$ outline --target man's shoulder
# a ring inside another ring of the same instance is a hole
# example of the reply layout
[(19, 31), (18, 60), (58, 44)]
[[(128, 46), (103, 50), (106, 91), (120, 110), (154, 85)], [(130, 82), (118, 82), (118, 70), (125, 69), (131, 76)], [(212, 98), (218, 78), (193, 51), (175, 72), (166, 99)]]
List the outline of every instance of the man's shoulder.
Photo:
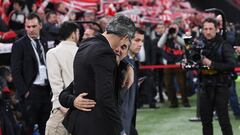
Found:
[(103, 42), (103, 41), (96, 38), (89, 38), (91, 39), (87, 39), (87, 40), (82, 42), (82, 43), (79, 47), (80, 50), (84, 48), (88, 48), (92, 50), (92, 51), (96, 51), (105, 50), (105, 51), (110, 50), (111, 52), (111, 49), (107, 43)]
[(54, 54), (56, 52), (57, 48), (55, 47), (56, 48), (52, 48), (47, 51), (47, 55)]
[[(20, 38), (13, 43), (12, 50), (18, 50), (21, 48), (25, 48), (26, 47), (24, 47), (26, 43), (28, 40), (26, 36), (24, 36)], [(18, 48), (19, 49), (17, 49), (17, 48)], [(23, 50), (24, 50), (25, 49), (23, 49)]]
[(56, 47), (49, 49), (46, 54), (46, 57), (51, 57), (52, 56), (57, 57), (61, 56), (60, 57), (65, 55), (61, 53), (65, 52), (64, 51), (64, 48), (59, 47), (61, 46), (56, 46)]
[(19, 44), (24, 43), (27, 39), (28, 41), (28, 37), (26, 36), (24, 36), (20, 38), (15, 41), (14, 44)]

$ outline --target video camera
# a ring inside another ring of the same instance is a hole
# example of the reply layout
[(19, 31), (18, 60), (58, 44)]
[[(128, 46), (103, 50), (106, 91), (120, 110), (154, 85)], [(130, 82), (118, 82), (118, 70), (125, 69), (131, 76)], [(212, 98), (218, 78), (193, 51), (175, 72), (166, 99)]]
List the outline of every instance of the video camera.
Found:
[(201, 60), (205, 57), (203, 56), (206, 56), (210, 53), (205, 49), (205, 45), (204, 43), (201, 39), (197, 40), (192, 38), (192, 36), (186, 36), (185, 38), (184, 36), (185, 46), (185, 53), (186, 57), (184, 58), (186, 58), (185, 65), (185, 69), (198, 69), (202, 68), (200, 69), (207, 68), (201, 64)]

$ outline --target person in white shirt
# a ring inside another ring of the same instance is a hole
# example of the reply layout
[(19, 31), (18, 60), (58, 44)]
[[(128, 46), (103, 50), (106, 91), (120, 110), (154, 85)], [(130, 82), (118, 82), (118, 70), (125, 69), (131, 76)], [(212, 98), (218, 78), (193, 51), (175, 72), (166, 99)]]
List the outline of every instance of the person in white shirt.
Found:
[[(84, 34), (79, 32), (79, 26), (76, 24), (72, 22), (65, 22), (61, 25), (60, 30), (60, 35), (63, 40), (61, 41), (57, 47), (52, 49), (48, 51), (47, 56), (46, 62), (47, 62), (48, 75), (53, 95), (52, 99), (53, 105), (52, 111), (49, 120), (47, 121), (45, 134), (48, 135), (67, 135), (69, 134), (62, 124), (62, 119), (63, 121), (64, 116), (68, 109), (61, 106), (59, 102), (58, 97), (61, 91), (69, 85), (73, 80), (73, 63), (75, 55), (78, 49), (77, 44), (79, 40), (80, 34), (82, 35)], [(90, 101), (89, 107), (94, 107), (95, 103), (94, 101), (86, 99), (86, 100)], [(80, 97), (85, 95), (83, 93)]]

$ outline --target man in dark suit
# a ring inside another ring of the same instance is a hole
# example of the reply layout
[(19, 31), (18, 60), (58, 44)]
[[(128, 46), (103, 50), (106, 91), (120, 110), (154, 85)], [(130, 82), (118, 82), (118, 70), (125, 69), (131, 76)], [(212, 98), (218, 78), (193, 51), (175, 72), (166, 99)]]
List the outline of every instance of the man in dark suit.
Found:
[(63, 122), (64, 125), (67, 129), (72, 135), (77, 135), (81, 134), (88, 135), (120, 135), (123, 129), (120, 117), (120, 111), (118, 105), (118, 92), (114, 89), (116, 86), (115, 82), (116, 78), (117, 65), (116, 60), (116, 56), (113, 50), (126, 43), (130, 41), (134, 34), (135, 26), (133, 22), (128, 18), (122, 15), (119, 15), (112, 18), (112, 19), (106, 27), (106, 31), (102, 34), (97, 34), (95, 37), (87, 39), (81, 44), (77, 53), (75, 57), (74, 64), (74, 71), (73, 92), (74, 96), (70, 99), (73, 106), (74, 99), (81, 93), (87, 93), (89, 94), (85, 97), (96, 101), (95, 107), (89, 112), (83, 111), (76, 108), (72, 106), (68, 112)]
[(17, 93), (17, 98), (19, 99), (23, 115), (24, 120), (26, 125), (25, 130), (25, 135), (33, 135), (33, 129), (35, 124), (38, 124), (40, 134), (44, 135), (46, 122), (48, 120), (52, 106), (51, 101), (51, 90), (48, 82), (46, 66), (45, 65), (45, 56), (47, 49), (47, 43), (46, 38), (39, 34), (42, 27), (41, 21), (38, 15), (34, 14), (30, 14), (25, 21), (25, 29), (27, 34), (18, 40), (13, 44), (11, 60), (11, 65), (13, 77), (13, 81), (15, 85)]
[(121, 97), (123, 100), (121, 105), (122, 117), (123, 126), (127, 135), (138, 135), (138, 133), (136, 129), (136, 121), (137, 105), (138, 97), (137, 97), (139, 93), (138, 89), (139, 89), (138, 83), (139, 71), (139, 66), (138, 62), (137, 55), (142, 47), (143, 47), (144, 39), (144, 33), (145, 33), (141, 28), (137, 27), (136, 30), (134, 37), (132, 40), (132, 43), (129, 49), (129, 51), (128, 56), (124, 59), (134, 66), (134, 81), (132, 85), (129, 89), (120, 91)]

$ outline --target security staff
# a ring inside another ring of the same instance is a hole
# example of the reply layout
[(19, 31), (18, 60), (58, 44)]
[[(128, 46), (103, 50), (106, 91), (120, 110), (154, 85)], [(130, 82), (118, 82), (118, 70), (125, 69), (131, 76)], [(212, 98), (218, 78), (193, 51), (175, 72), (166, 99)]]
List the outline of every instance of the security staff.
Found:
[(201, 84), (202, 88), (200, 98), (200, 113), (203, 129), (203, 135), (213, 135), (213, 127), (212, 122), (214, 108), (216, 110), (223, 135), (233, 135), (231, 124), (229, 118), (228, 110), (229, 92), (229, 88), (231, 80), (229, 73), (234, 69), (236, 62), (234, 58), (234, 51), (232, 47), (223, 40), (221, 36), (217, 34), (217, 26), (218, 24), (216, 20), (212, 18), (208, 18), (203, 21), (203, 34), (204, 38), (203, 39), (205, 46), (202, 52), (203, 56), (202, 61), (201, 60), (202, 65), (208, 67), (207, 69), (203, 69), (200, 74), (201, 78)]

